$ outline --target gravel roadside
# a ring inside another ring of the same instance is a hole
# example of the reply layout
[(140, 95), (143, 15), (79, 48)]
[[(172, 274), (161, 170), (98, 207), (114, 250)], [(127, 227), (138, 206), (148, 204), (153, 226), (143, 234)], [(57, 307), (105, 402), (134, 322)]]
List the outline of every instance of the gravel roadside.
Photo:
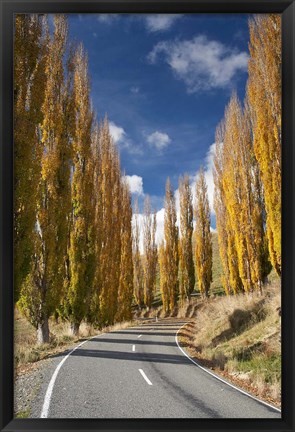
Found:
[(15, 378), (14, 393), (14, 411), (16, 417), (24, 418), (31, 417), (31, 413), (32, 405), (38, 393), (46, 375), (48, 368), (53, 359), (47, 359), (37, 363), (29, 370), (23, 373)]
[[(44, 401), (44, 396), (47, 390), (49, 383), (56, 368), (65, 356), (76, 346), (82, 342), (80, 340), (63, 351), (54, 354), (49, 358), (37, 361), (37, 362), (28, 364), (21, 370), (19, 370), (14, 382), (14, 412), (16, 418), (40, 418), (41, 413)], [(154, 320), (150, 320), (149, 323), (154, 323)]]
[[(56, 352), (50, 357), (25, 366), (25, 368), (18, 372), (15, 378), (14, 391), (14, 412), (16, 418), (40, 418), (41, 413), (44, 400), (44, 396), (51, 378), (57, 366), (64, 356), (66, 356), (74, 347), (80, 343), (84, 339), (80, 339), (74, 343), (70, 344), (66, 347), (62, 348), (58, 348)], [(142, 324), (142, 321), (154, 322), (153, 319), (145, 319), (132, 322), (132, 326)], [(129, 322), (126, 327), (120, 326), (119, 329), (123, 329), (131, 326)], [(117, 329), (115, 327), (110, 329), (112, 331)], [(105, 328), (102, 332), (106, 332)]]
[(56, 367), (62, 359), (71, 350), (67, 350), (51, 358), (45, 359), (37, 362), (32, 365), (32, 368), (23, 372), (15, 378), (14, 391), (14, 409), (15, 417), (20, 418), (40, 418), (40, 416), (44, 400), (44, 395), (54, 371)]

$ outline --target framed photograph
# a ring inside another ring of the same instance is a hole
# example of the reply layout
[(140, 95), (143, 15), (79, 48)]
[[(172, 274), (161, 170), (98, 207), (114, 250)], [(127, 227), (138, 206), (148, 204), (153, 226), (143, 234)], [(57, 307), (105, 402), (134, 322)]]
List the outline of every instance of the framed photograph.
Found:
[(210, 0), (78, 1), (21, 1), (1, 0), (1, 111), (0, 182), (1, 216), (1, 318), (0, 431), (115, 430), (195, 430), (294, 431), (294, 199), (295, 173), (294, 140), (294, 54), (295, 1), (251, 0), (246, 2)]

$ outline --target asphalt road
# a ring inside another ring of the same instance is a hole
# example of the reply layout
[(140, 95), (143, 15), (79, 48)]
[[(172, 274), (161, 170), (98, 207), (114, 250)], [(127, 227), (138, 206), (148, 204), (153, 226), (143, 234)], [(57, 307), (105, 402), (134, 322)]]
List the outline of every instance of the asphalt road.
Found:
[(57, 359), (51, 375), (55, 377), (41, 389), (40, 400), (42, 400), (42, 416), (50, 418), (281, 418), (280, 412), (244, 394), (215, 378), (191, 362), (178, 347), (175, 340), (176, 331), (185, 323), (179, 320), (171, 321), (161, 321), (98, 336), (86, 342), (67, 357), (61, 356)]

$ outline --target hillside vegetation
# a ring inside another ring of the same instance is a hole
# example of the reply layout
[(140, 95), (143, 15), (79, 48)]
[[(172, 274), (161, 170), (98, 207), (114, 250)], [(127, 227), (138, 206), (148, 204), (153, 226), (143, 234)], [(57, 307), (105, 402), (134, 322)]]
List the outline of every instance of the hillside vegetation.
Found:
[(230, 380), (254, 394), (278, 405), (280, 404), (281, 381), (281, 347), (280, 286), (277, 281), (266, 286), (263, 295), (254, 294), (250, 296), (242, 294), (234, 296), (216, 297), (190, 309), (195, 311), (192, 322), (182, 330), (180, 336), (181, 343), (185, 346), (191, 356), (195, 358), (202, 364), (220, 373)]

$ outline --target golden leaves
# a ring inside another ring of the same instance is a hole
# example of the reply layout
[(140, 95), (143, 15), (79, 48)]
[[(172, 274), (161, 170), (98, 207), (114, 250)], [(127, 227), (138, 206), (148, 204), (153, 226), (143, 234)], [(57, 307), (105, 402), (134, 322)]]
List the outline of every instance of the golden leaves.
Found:
[(281, 275), (281, 16), (269, 14), (256, 17), (250, 21), (250, 51), (248, 95), (251, 106), (254, 142), (253, 141), (254, 150), (260, 169), (261, 177), (264, 189), (264, 195), (267, 217), (266, 222), (270, 256), (272, 264), (278, 274)]
[[(279, 275), (280, 274), (281, 244), (281, 199), (280, 195), (281, 183), (281, 111), (280, 100), (281, 96), (280, 83), (280, 18), (274, 15), (256, 16), (250, 23), (250, 46), (249, 75), (246, 100), (243, 108), (234, 93), (225, 111), (224, 121), (216, 131), (216, 153), (214, 162), (215, 206), (220, 254), (224, 270), (225, 291), (236, 292), (241, 288), (248, 293), (256, 289), (261, 290), (265, 278), (270, 270), (268, 251), (273, 265)], [(268, 241), (268, 250), (265, 241), (265, 212)]]
[(204, 297), (208, 297), (210, 287), (212, 280), (212, 242), (210, 228), (210, 211), (207, 191), (207, 187), (203, 168), (201, 168), (199, 172), (196, 184), (196, 197), (194, 209), (196, 224), (194, 233), (195, 243), (194, 253), (195, 259), (195, 266), (199, 289), (201, 293)]
[(166, 183), (164, 225), (164, 236), (165, 242), (162, 248), (160, 262), (160, 275), (162, 294), (163, 303), (166, 304), (167, 310), (172, 311), (176, 305), (178, 294), (178, 265), (179, 261), (178, 252), (178, 228), (176, 224), (177, 219), (176, 215), (175, 200), (169, 177)]
[(189, 299), (190, 295), (194, 289), (195, 281), (195, 277), (193, 257), (192, 246), (193, 224), (193, 214), (192, 197), (190, 187), (188, 174), (183, 177), (180, 177), (179, 182), (180, 206), (180, 228), (179, 251), (180, 279), (180, 295), (182, 303), (185, 299)]

